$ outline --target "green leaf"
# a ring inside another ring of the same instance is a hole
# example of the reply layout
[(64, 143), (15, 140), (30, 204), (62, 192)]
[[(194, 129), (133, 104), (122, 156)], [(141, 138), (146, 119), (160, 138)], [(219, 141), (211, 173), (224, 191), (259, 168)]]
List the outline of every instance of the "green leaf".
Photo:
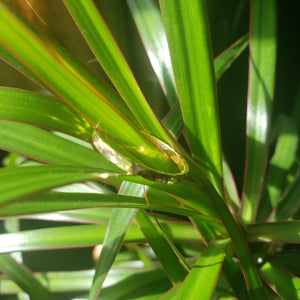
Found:
[[(233, 217), (229, 210), (227, 205), (219, 195), (212, 187), (208, 185), (208, 189), (209, 188), (212, 195), (212, 199), (227, 231), (231, 239), (242, 268), (244, 276), (249, 293), (251, 299), (265, 299), (265, 294), (261, 280), (259, 275), (247, 242), (241, 227), (240, 226), (235, 217)], [(215, 193), (215, 195), (212, 194)]]
[[(175, 161), (164, 152), (165, 147), (163, 143), (140, 131), (126, 118), (128, 110), (119, 96), (107, 86), (99, 80), (73, 58), (72, 58), (68, 52), (58, 46), (45, 36), (40, 36), (35, 33), (28, 27), (23, 24), (5, 7), (3, 3), (0, 3), (0, 27), (5, 29), (0, 32), (0, 42), (4, 44), (18, 59), (32, 70), (46, 84), (86, 118), (97, 128), (99, 134), (105, 139), (106, 143), (111, 144), (119, 152), (131, 160), (136, 162), (140, 165), (153, 169), (157, 172), (168, 174), (177, 174), (187, 172), (187, 167), (181, 159)], [(159, 148), (158, 143), (162, 144)], [(117, 109), (121, 109), (122, 113)]]
[(0, 120), (0, 148), (4, 149), (8, 151), (13, 151), (40, 161), (54, 164), (71, 165), (77, 165), (94, 167), (96, 166), (104, 169), (122, 172), (122, 171), (97, 152), (67, 140), (47, 131), (30, 125), (10, 121)]
[(271, 112), (271, 107), (274, 91), (276, 55), (276, 13), (274, 0), (268, 1), (253, 0), (251, 7), (250, 52), (247, 118), (247, 130), (246, 169), (244, 185), (241, 216), (247, 223), (255, 219), (264, 181), (264, 177), (267, 160), (269, 131)]
[(44, 85), (42, 81), (31, 71), (23, 64), (10, 52), (1, 44), (0, 45), (0, 58), (7, 62), (17, 70), (29, 78), (34, 82), (43, 87), (44, 87)]
[(98, 60), (114, 85), (145, 131), (168, 143), (168, 138), (162, 127), (156, 118), (141, 91), (119, 48), (93, 2), (89, 0), (83, 1), (76, 1), (64, 0), (64, 1), (72, 16)]
[[(1, 243), (0, 253), (3, 253), (19, 251), (27, 251), (53, 249), (72, 247), (80, 247), (91, 246), (103, 243), (106, 231), (106, 225), (76, 225), (74, 226), (67, 226), (48, 228), (29, 230), (16, 233), (0, 234), (0, 245)], [(186, 241), (184, 240), (199, 242), (200, 238), (195, 228), (189, 224), (161, 224), (164, 229), (174, 241)], [(128, 231), (124, 239), (124, 243), (131, 243), (146, 242), (145, 237), (137, 225), (132, 225)]]
[[(164, 119), (163, 122), (167, 129), (171, 132), (174, 137), (177, 137), (183, 128), (183, 123), (180, 109), (178, 99), (168, 46), (167, 40), (160, 11), (155, 0), (127, 0), (128, 4), (140, 35), (144, 45), (152, 66), (171, 107), (170, 111)], [(215, 60), (215, 67), (216, 79), (218, 80), (232, 64), (242, 52), (248, 44), (248, 36), (244, 36), (218, 56)]]
[(156, 1), (152, 0), (128, 0), (127, 2), (136, 25), (144, 45), (152, 66), (163, 90), (169, 102), (170, 106), (174, 105), (178, 100), (174, 77), (172, 68), (166, 36), (160, 11)]
[(160, 299), (167, 300), (171, 300), (175, 299), (176, 295), (182, 284), (183, 283), (178, 283), (165, 293), (164, 294)]
[[(49, 192), (29, 200), (12, 203), (1, 208), (0, 213), (0, 218), (11, 216), (22, 216), (30, 214), (36, 214), (59, 211), (80, 209), (101, 207), (139, 208), (145, 209), (149, 208), (144, 198), (135, 196), (112, 194), (85, 193), (75, 192), (76, 193), (68, 192), (64, 193), (62, 192)], [(167, 212), (175, 214), (187, 216), (197, 212), (189, 208), (179, 204), (171, 198), (163, 200), (152, 198), (148, 200), (151, 202), (151, 207), (153, 210)], [(205, 222), (216, 224), (212, 220), (200, 215), (199, 218)], [(89, 210), (90, 215), (93, 211)]]
[(163, 230), (162, 227), (157, 228), (150, 220), (148, 216), (145, 211), (139, 210), (136, 216), (136, 219), (141, 229), (150, 245), (167, 274), (173, 284), (175, 284), (183, 279), (186, 275), (188, 266), (184, 259), (169, 239), (166, 238), (165, 234), (162, 233)]
[(188, 143), (194, 156), (200, 164), (206, 174), (220, 194), (223, 194), (221, 154), (217, 105), (215, 80), (209, 33), (206, 10), (204, 1), (193, 0), (183, 1), (179, 0), (171, 1), (160, 0), (162, 14), (165, 25), (173, 69), (185, 126), (186, 134), (188, 138)]
[(277, 206), (273, 211), (271, 217), (272, 221), (274, 219), (277, 221), (285, 220), (289, 218), (295, 214), (299, 208), (300, 206), (299, 200), (300, 192), (300, 168), (299, 168), (295, 177), (293, 181), (290, 185), (280, 201)]
[(267, 242), (290, 243), (300, 243), (300, 221), (287, 221), (285, 222), (264, 223), (258, 224), (252, 224), (245, 227), (246, 236), (249, 242)]
[[(235, 43), (228, 48), (217, 57), (214, 59), (214, 63), (216, 80), (218, 81), (222, 76), (239, 56), (248, 44), (248, 36), (244, 36)], [(181, 114), (179, 102), (176, 102), (168, 113), (163, 120), (163, 123), (167, 129), (171, 132), (174, 137), (177, 138), (181, 132), (184, 126)], [(161, 54), (157, 53), (155, 54), (158, 56)]]
[(227, 162), (224, 156), (223, 157), (223, 168), (224, 180), (224, 184), (226, 191), (228, 199), (228, 206), (232, 207), (235, 212), (238, 213), (238, 210), (240, 206), (240, 201), (237, 189), (233, 175)]
[[(98, 261), (96, 267), (96, 272), (94, 277), (93, 282), (89, 295), (89, 299), (94, 299), (98, 295), (100, 291), (105, 278), (114, 260), (118, 253), (124, 238), (129, 227), (135, 215), (136, 215), (137, 209), (128, 209), (126, 210), (118, 208), (114, 208), (112, 212), (107, 229), (103, 243), (103, 247)], [(122, 195), (141, 197), (144, 195), (144, 186), (137, 184), (127, 182), (123, 182), (123, 183), (119, 192), (121, 196)]]
[[(270, 213), (277, 205), (286, 185), (288, 172), (295, 160), (298, 146), (298, 135), (296, 123), (292, 119), (282, 116), (280, 116), (274, 126), (276, 131), (278, 131), (278, 136), (273, 156), (271, 160), (266, 179), (264, 194), (258, 210), (257, 221), (260, 222), (264, 221)], [(268, 220), (275, 221), (275, 215), (274, 215)]]
[(247, 47), (249, 43), (249, 39), (248, 34), (244, 36), (243, 36), (232, 45), (224, 51), (217, 57), (215, 58), (214, 63), (216, 80), (218, 81), (223, 75), (230, 67), (233, 63)]
[(158, 268), (156, 269), (152, 269), (140, 271), (125, 279), (112, 286), (105, 288), (102, 290), (99, 298), (104, 300), (117, 299), (143, 299), (142, 297), (146, 295), (154, 295), (154, 299), (158, 299), (159, 296), (165, 289), (170, 287), (171, 285), (164, 272), (162, 268)]
[(0, 169), (0, 192), (1, 196), (0, 205), (13, 201), (29, 198), (37, 194), (51, 189), (60, 186), (66, 185), (75, 182), (94, 180), (99, 180), (107, 178), (111, 176), (120, 176), (120, 173), (109, 172), (94, 168), (67, 166), (45, 166), (32, 166), (16, 168), (4, 168)]
[(88, 122), (66, 104), (54, 98), (31, 92), (10, 88), (0, 87), (0, 119), (10, 120), (27, 123), (56, 131), (60, 131), (74, 136), (87, 141), (92, 142), (92, 137), (94, 129), (89, 122)]
[(198, 260), (193, 267), (191, 271), (181, 286), (174, 299), (211, 299), (215, 288), (218, 277), (222, 267), (223, 262), (226, 252), (229, 241), (225, 240), (219, 241), (220, 240), (215, 240), (205, 249)]
[[(30, 299), (35, 300), (45, 299), (46, 300), (55, 299), (50, 293), (33, 275), (26, 267), (20, 264), (8, 255), (2, 254), (0, 257), (0, 269), (20, 287), (24, 291), (30, 296)], [(2, 286), (1, 289), (2, 292)]]
[(268, 261), (262, 266), (261, 271), (262, 275), (267, 282), (271, 287), (273, 289), (278, 293), (281, 299), (287, 299), (296, 300), (300, 298), (300, 279), (291, 273), (287, 271), (278, 264), (272, 261)]
[[(70, 292), (79, 291), (81, 292), (89, 289), (92, 281), (92, 277), (94, 274), (94, 270), (86, 270), (82, 271), (62, 271), (58, 272), (36, 273), (34, 275), (43, 285), (48, 287), (51, 292)], [(1, 284), (1, 294), (11, 294), (18, 293), (22, 291), (15, 283), (8, 279), (0, 276)]]

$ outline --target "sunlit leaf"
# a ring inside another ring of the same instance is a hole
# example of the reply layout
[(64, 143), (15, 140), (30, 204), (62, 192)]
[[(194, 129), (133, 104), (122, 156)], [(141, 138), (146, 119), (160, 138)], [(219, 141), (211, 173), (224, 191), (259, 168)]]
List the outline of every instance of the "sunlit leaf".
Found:
[(8, 255), (2, 254), (0, 257), (0, 269), (20, 287), (24, 291), (31, 297), (29, 298), (35, 300), (42, 299), (49, 300), (54, 298), (50, 293), (33, 275), (28, 269), (20, 264)]
[[(147, 209), (148, 206), (144, 198), (135, 196), (112, 194), (84, 193), (75, 193), (69, 192), (65, 193), (61, 192), (49, 192), (30, 200), (16, 202), (1, 208), (0, 213), (0, 218), (8, 216), (29, 215), (49, 212), (87, 208), (104, 207), (140, 208)], [(196, 211), (178, 204), (175, 200), (167, 199), (162, 204), (160, 199), (151, 198), (150, 200), (152, 209), (159, 211), (163, 211), (176, 214), (189, 215)], [(210, 222), (207, 218), (199, 216), (201, 218), (206, 222)]]
[(300, 243), (300, 221), (287, 221), (285, 222), (281, 222), (254, 224), (249, 225), (245, 228), (247, 239), (251, 242), (259, 241), (264, 242), (268, 242), (291, 243)]
[(270, 286), (279, 294), (280, 298), (285, 299), (299, 299), (300, 295), (300, 279), (295, 276), (291, 273), (287, 271), (278, 264), (272, 261), (268, 261), (262, 266), (261, 271), (263, 276)]
[(168, 276), (173, 284), (175, 284), (183, 279), (186, 275), (189, 267), (181, 255), (170, 240), (166, 239), (165, 235), (162, 231), (162, 227), (157, 228), (150, 220), (146, 213), (143, 211), (139, 211), (136, 216), (136, 219), (142, 231), (154, 252), (155, 252), (157, 256)]
[(151, 0), (145, 1), (128, 0), (127, 1), (133, 17), (142, 39), (152, 66), (167, 98), (169, 102), (170, 106), (174, 105), (178, 100), (174, 77), (171, 63), (167, 41), (162, 19), (159, 8), (156, 1)]
[(286, 192), (283, 196), (281, 200), (273, 211), (271, 216), (273, 221), (273, 219), (280, 221), (290, 217), (299, 209), (300, 205), (299, 201), (300, 189), (300, 169), (298, 169), (297, 173), (293, 181), (288, 188)]
[(91, 180), (98, 180), (105, 179), (111, 176), (120, 176), (120, 173), (116, 173), (104, 171), (95, 168), (66, 166), (45, 166), (32, 166), (17, 168), (4, 168), (0, 169), (0, 189), (1, 197), (0, 204), (2, 205), (11, 201), (22, 200), (33, 196), (37, 194), (59, 186), (65, 185), (76, 182)]
[[(114, 208), (112, 212), (107, 229), (103, 243), (103, 247), (98, 261), (96, 267), (96, 272), (94, 277), (93, 282), (89, 295), (89, 299), (94, 299), (98, 295), (100, 291), (106, 276), (114, 260), (117, 255), (122, 243), (126, 233), (135, 215), (136, 215), (137, 209), (134, 208), (126, 210), (118, 208)], [(141, 185), (127, 182), (123, 182), (123, 183), (119, 192), (121, 196), (122, 195), (141, 197), (143, 196), (144, 190)]]
[[(61, 97), (89, 120), (106, 139), (108, 144), (111, 143), (117, 150), (130, 159), (137, 162), (143, 166), (147, 166), (163, 173), (172, 174), (176, 173), (187, 172), (187, 168), (184, 170), (179, 170), (179, 166), (160, 148), (150, 138), (135, 127), (126, 117), (129, 115), (121, 98), (107, 86), (99, 80), (64, 50), (45, 36), (38, 35), (14, 16), (1, 2), (0, 5), (0, 27), (6, 29), (1, 31), (0, 38), (0, 42), (36, 74), (53, 90)], [(121, 108), (122, 113), (117, 109)], [(42, 65), (39, 61), (43, 61)]]
[(261, 194), (267, 160), (269, 131), (271, 114), (272, 101), (274, 92), (276, 53), (276, 19), (275, 0), (267, 1), (253, 0), (251, 3), (251, 15), (250, 40), (249, 45), (250, 49), (249, 72), (248, 100), (247, 115), (247, 145), (246, 170), (244, 183), (242, 216), (245, 221), (250, 221), (254, 219), (257, 213), (257, 208)]
[(216, 94), (215, 80), (209, 33), (206, 15), (206, 10), (204, 1), (189, 0), (187, 1), (168, 1), (162, 0), (160, 2), (162, 14), (165, 25), (177, 89), (185, 127), (185, 132), (188, 139), (188, 143), (194, 156), (199, 162), (204, 171), (221, 194), (223, 193), (221, 155)]
[(0, 87), (0, 119), (10, 120), (27, 123), (41, 127), (57, 131), (61, 131), (87, 141), (91, 142), (94, 129), (89, 122), (88, 122), (67, 105), (64, 103), (52, 97), (48, 97), (43, 95), (26, 91), (10, 88)]
[(207, 247), (193, 267), (191, 271), (179, 289), (174, 299), (181, 299), (185, 298), (190, 299), (211, 299), (215, 288), (216, 282), (220, 272), (223, 262), (228, 244), (228, 240), (224, 240), (220, 241), (216, 240)]
[(93, 2), (89, 0), (83, 1), (75, 1), (64, 0), (71, 14), (98, 60), (121, 95), (145, 131), (146, 131), (166, 142), (168, 142), (168, 138), (145, 99), (138, 85), (119, 48), (107, 27)]
[[(298, 134), (295, 122), (287, 117), (281, 116), (277, 121), (275, 125), (275, 131), (277, 128), (278, 136), (274, 154), (271, 160), (266, 179), (266, 184), (264, 192), (257, 215), (257, 221), (264, 221), (270, 213), (277, 205), (284, 190), (287, 180), (287, 174), (295, 160), (298, 146)], [(275, 215), (274, 215), (268, 220), (275, 221)]]
[[(0, 240), (1, 244), (0, 253), (14, 252), (19, 251), (27, 251), (53, 249), (71, 247), (78, 247), (91, 246), (103, 243), (106, 231), (106, 225), (76, 225), (74, 226), (68, 226), (48, 228), (38, 229), (6, 234), (0, 234)], [(200, 239), (194, 227), (189, 224), (162, 224), (164, 229), (174, 241), (199, 241)], [(124, 239), (124, 243), (129, 243), (146, 242), (144, 235), (140, 230), (137, 225), (132, 225), (128, 231)]]
[(26, 124), (3, 120), (0, 120), (0, 148), (4, 149), (8, 151), (13, 151), (25, 156), (41, 161), (54, 164), (71, 165), (77, 165), (95, 167), (122, 172), (118, 167), (111, 163), (97, 152), (60, 137), (48, 131)]

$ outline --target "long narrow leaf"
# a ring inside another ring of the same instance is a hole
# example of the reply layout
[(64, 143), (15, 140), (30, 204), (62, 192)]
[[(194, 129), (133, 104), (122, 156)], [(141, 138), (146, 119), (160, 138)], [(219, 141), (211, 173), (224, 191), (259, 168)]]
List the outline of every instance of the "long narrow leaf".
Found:
[(221, 154), (215, 80), (209, 33), (206, 10), (204, 1), (193, 0), (183, 1), (178, 0), (172, 1), (160, 0), (162, 14), (165, 25), (175, 79), (181, 106), (188, 142), (194, 156), (203, 168), (203, 169), (221, 195), (223, 190), (222, 179), (222, 171)]
[(0, 269), (20, 287), (30, 296), (30, 299), (35, 300), (45, 299), (46, 300), (53, 300), (54, 298), (46, 288), (31, 274), (29, 270), (20, 264), (7, 254), (2, 254), (0, 257)]
[(259, 201), (261, 194), (267, 160), (269, 129), (271, 113), (271, 107), (274, 91), (276, 52), (276, 19), (275, 0), (268, 1), (252, 0), (251, 5), (250, 47), (249, 76), (247, 119), (247, 140), (245, 178), (243, 196), (243, 205), (241, 213), (242, 218), (246, 221), (254, 220), (256, 215)]
[(238, 40), (214, 59), (214, 63), (216, 80), (218, 81), (229, 68), (233, 63), (247, 47), (249, 43), (249, 39), (248, 35), (244, 36)]
[(143, 295), (150, 295), (151, 299), (158, 299), (159, 295), (167, 288), (171, 286), (171, 284), (165, 275), (165, 274), (161, 268), (147, 270), (134, 274), (112, 286), (103, 289), (98, 299), (110, 300), (113, 299), (143, 299)]
[(26, 67), (11, 53), (1, 44), (0, 47), (0, 59), (6, 62), (7, 62), (17, 70), (29, 78), (34, 82), (40, 85), (40, 86), (44, 86), (43, 82), (31, 71)]
[[(103, 243), (106, 231), (106, 225), (76, 225), (74, 226), (68, 226), (48, 228), (39, 229), (24, 231), (16, 233), (4, 234), (0, 234), (0, 242), (1, 244), (0, 253), (4, 253), (20, 251), (27, 251), (52, 249), (74, 247), (81, 247), (92, 246)], [(163, 226), (164, 230), (168, 232), (173, 241), (184, 241), (184, 240), (199, 242), (200, 239), (198, 234), (194, 227), (189, 224), (160, 224)], [(124, 243), (136, 243), (141, 242), (145, 244), (146, 240), (143, 234), (137, 225), (132, 225), (128, 231), (124, 239)]]
[[(125, 210), (118, 208), (112, 209), (112, 213), (107, 229), (103, 243), (103, 247), (96, 267), (96, 272), (94, 277), (93, 282), (89, 295), (89, 299), (94, 299), (98, 295), (100, 291), (105, 278), (114, 260), (117, 255), (122, 243), (126, 233), (138, 209), (133, 209), (133, 208)], [(143, 186), (142, 185), (126, 182), (124, 182), (120, 190), (120, 195), (126, 195), (131, 196), (142, 197), (144, 192)]]
[[(59, 192), (49, 192), (30, 200), (16, 202), (1, 208), (0, 213), (0, 218), (11, 216), (24, 216), (28, 215), (59, 211), (81, 209), (85, 208), (106, 207), (138, 208), (146, 209), (149, 208), (144, 198), (135, 196), (129, 196), (113, 194), (81, 193)], [(162, 203), (160, 199), (151, 198), (150, 200), (152, 209), (158, 211), (162, 211), (180, 215), (190, 215), (197, 212), (196, 211), (178, 204), (175, 200), (170, 199), (166, 200)], [(199, 218), (208, 223), (214, 224), (214, 222), (203, 216), (199, 216)]]
[[(284, 190), (287, 180), (287, 174), (295, 160), (298, 146), (298, 134), (296, 124), (289, 118), (281, 116), (276, 122), (275, 127), (278, 131), (278, 137), (273, 156), (271, 160), (266, 179), (265, 188), (259, 208), (257, 216), (257, 221), (260, 222), (264, 221), (270, 213), (277, 205)], [(270, 220), (275, 221), (274, 215)]]
[[(92, 281), (92, 277), (94, 274), (94, 270), (84, 270), (82, 271), (64, 271), (41, 273), (35, 273), (35, 277), (46, 286), (48, 287), (51, 292), (65, 292), (84, 291), (89, 289)], [(12, 294), (20, 292), (22, 290), (10, 280), (6, 279), (7, 278), (0, 277), (1, 283), (1, 293), (5, 295), (6, 294)]]
[(166, 36), (159, 8), (156, 1), (152, 0), (144, 0), (140, 1), (134, 0), (129, 0), (127, 1), (133, 17), (142, 39), (152, 66), (160, 83), (170, 105), (171, 106), (175, 104), (178, 100), (174, 77), (169, 52)]
[(276, 207), (273, 211), (271, 216), (271, 220), (281, 221), (293, 216), (296, 213), (300, 206), (300, 200), (299, 202), (300, 192), (300, 167), (293, 181), (290, 185), (280, 201)]
[(212, 198), (220, 216), (227, 230), (240, 262), (245, 280), (249, 294), (251, 299), (265, 299), (265, 293), (263, 287), (262, 282), (255, 264), (247, 242), (244, 234), (240, 226), (235, 218), (233, 217), (224, 201), (219, 196), (216, 191), (211, 188), (211, 193), (217, 194)]
[(27, 123), (52, 130), (59, 131), (72, 135), (84, 140), (91, 142), (94, 130), (90, 123), (85, 120), (85, 119), (64, 103), (54, 98), (31, 92), (10, 88), (0, 87), (0, 119), (12, 120)]
[(264, 223), (258, 224), (254, 224), (246, 226), (245, 230), (248, 242), (256, 242), (260, 241), (262, 242), (295, 243), (300, 243), (300, 221), (288, 221), (284, 222)]
[(0, 205), (13, 201), (24, 199), (31, 197), (38, 193), (46, 191), (56, 187), (66, 185), (75, 182), (104, 179), (110, 176), (120, 176), (120, 173), (117, 173), (102, 171), (100, 169), (84, 167), (58, 166), (27, 166), (29, 167), (11, 168), (2, 168), (0, 171), (0, 192), (1, 196)]
[(73, 17), (92, 50), (113, 83), (145, 131), (168, 143), (168, 137), (159, 123), (145, 99), (133, 75), (116, 43), (93, 2), (89, 0), (83, 1), (75, 1), (64, 0), (65, 3), (70, 11), (72, 17)]
[[(114, 148), (123, 155), (143, 166), (156, 170), (158, 172), (170, 174), (187, 173), (187, 167), (178, 166), (184, 162), (174, 161), (164, 152), (163, 147), (159, 147), (149, 135), (144, 134), (133, 125), (117, 108), (123, 103), (119, 96), (104, 84), (97, 80), (81, 65), (72, 58), (64, 49), (60, 48), (53, 42), (45, 36), (41, 37), (35, 33), (28, 27), (22, 23), (5, 7), (3, 3), (0, 3), (0, 27), (4, 29), (0, 33), (0, 42), (13, 53), (59, 95), (66, 101), (87, 118), (94, 126), (98, 128), (99, 134), (104, 134), (108, 144), (112, 143)], [(138, 143), (139, 147), (135, 147)]]
[(67, 140), (45, 130), (26, 124), (3, 120), (0, 120), (0, 148), (4, 149), (8, 151), (13, 151), (25, 156), (41, 161), (54, 164), (71, 165), (77, 165), (95, 167), (99, 167), (108, 170), (112, 170), (122, 172), (122, 171), (97, 152)]
[[(248, 36), (244, 36), (235, 43), (228, 48), (217, 57), (214, 59), (214, 63), (216, 80), (218, 81), (222, 76), (239, 56), (242, 52), (248, 45)], [(163, 122), (167, 129), (171, 132), (173, 136), (177, 138), (184, 127), (182, 118), (181, 113), (179, 102), (177, 102), (171, 109), (164, 119)], [(159, 53), (156, 54), (159, 55)]]
[(228, 244), (229, 241), (227, 240), (220, 241), (216, 240), (207, 247), (193, 267), (191, 271), (181, 286), (174, 299), (211, 299), (214, 291), (223, 262)]
[(145, 211), (139, 211), (136, 216), (136, 220), (137, 220), (140, 227), (151, 247), (156, 254), (163, 267), (167, 274), (173, 284), (175, 284), (180, 281), (186, 276), (187, 272), (186, 265), (186, 261), (182, 262), (183, 258), (179, 257), (177, 253), (178, 251), (176, 248), (174, 251), (173, 246), (164, 236), (159, 230), (150, 220)]
[(300, 296), (300, 279), (280, 266), (280, 265), (272, 261), (268, 261), (262, 266), (261, 271), (263, 276), (270, 286), (280, 295), (281, 299), (291, 299), (297, 300)]
[[(183, 124), (175, 83), (165, 31), (159, 9), (155, 0), (138, 0), (127, 0), (128, 4), (147, 53), (156, 75), (169, 101), (170, 106), (172, 106), (171, 110), (164, 120), (164, 125), (176, 138), (183, 128)], [(215, 60), (215, 66), (216, 80), (218, 80), (238, 57), (248, 45), (248, 36), (244, 36), (218, 56)]]

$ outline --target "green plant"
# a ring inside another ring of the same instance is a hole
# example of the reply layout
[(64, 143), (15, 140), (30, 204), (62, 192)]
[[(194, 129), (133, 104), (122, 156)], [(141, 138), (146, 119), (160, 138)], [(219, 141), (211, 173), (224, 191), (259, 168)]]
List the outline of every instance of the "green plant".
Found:
[[(59, 292), (86, 293), (83, 299), (125, 299), (209, 299), (213, 298), (264, 299), (299, 299), (299, 253), (298, 249), (300, 225), (297, 219), (299, 191), (298, 129), (294, 119), (283, 115), (271, 122), (271, 112), (275, 81), (276, 45), (276, 16), (275, 1), (251, 1), (247, 119), (246, 171), (240, 200), (230, 168), (222, 153), (216, 82), (248, 46), (248, 35), (244, 36), (213, 60), (205, 0), (161, 0), (159, 4), (152, 0), (128, 0), (129, 7), (160, 85), (170, 108), (164, 119), (164, 110), (153, 113), (116, 43), (93, 2), (64, 0), (66, 6), (110, 81), (102, 75), (97, 76), (75, 58), (70, 51), (43, 22), (42, 18), (35, 12), (37, 25), (29, 25), (0, 2), (0, 26), (1, 58), (43, 87), (40, 93), (4, 87), (0, 87), (0, 148), (17, 154), (8, 155), (0, 172), (0, 213), (8, 232), (0, 235), (0, 269), (6, 274), (1, 276), (1, 294), (26, 292), (33, 299), (51, 299)], [(13, 252), (20, 252), (92, 246), (102, 244), (101, 253), (94, 270), (33, 274), (18, 261), (23, 258), (8, 255)], [(56, 221), (63, 220), (75, 224), (18, 231), (19, 220), (26, 217)], [(235, 12), (232, 28), (238, 24), (245, 1), (241, 1)], [(106, 277), (116, 281), (101, 289)], [(118, 272), (108, 274), (111, 267)], [(137, 261), (144, 263), (142, 269)]]

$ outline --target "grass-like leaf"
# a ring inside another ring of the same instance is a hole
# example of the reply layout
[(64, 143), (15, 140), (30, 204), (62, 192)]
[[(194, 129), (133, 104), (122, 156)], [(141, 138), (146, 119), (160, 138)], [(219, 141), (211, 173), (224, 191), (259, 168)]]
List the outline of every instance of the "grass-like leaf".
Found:
[[(289, 118), (281, 116), (277, 121), (274, 127), (278, 132), (278, 136), (273, 157), (272, 157), (266, 179), (266, 184), (261, 203), (260, 204), (257, 217), (257, 221), (264, 221), (270, 213), (277, 205), (280, 199), (283, 195), (282, 194), (287, 181), (287, 174), (295, 160), (298, 146), (298, 136), (295, 122)], [(270, 220), (274, 221), (275, 219), (274, 213)]]
[[(0, 253), (4, 253), (20, 251), (46, 250), (59, 248), (92, 246), (103, 243), (106, 231), (106, 225), (76, 225), (74, 226), (68, 226), (48, 228), (38, 229), (0, 235), (0, 241), (2, 246), (0, 249)], [(183, 241), (187, 240), (192, 241), (199, 241), (200, 239), (199, 235), (193, 226), (189, 224), (175, 224), (161, 223), (161, 225), (174, 241)], [(145, 237), (137, 225), (132, 225), (128, 231), (124, 239), (124, 243), (131, 243), (146, 242)]]
[(165, 25), (178, 94), (184, 122), (186, 134), (188, 138), (188, 143), (194, 156), (198, 161), (205, 172), (219, 192), (223, 194), (222, 179), (222, 170), (220, 140), (214, 71), (209, 32), (206, 15), (206, 9), (204, 1), (170, 1), (160, 1), (162, 14)]
[(127, 0), (128, 4), (140, 35), (143, 41), (147, 53), (153, 68), (170, 105), (171, 106), (175, 104), (178, 100), (178, 99), (173, 72), (165, 30), (159, 8), (156, 1), (151, 0), (149, 1), (144, 0), (140, 1), (132, 0)]
[(216, 240), (207, 247), (193, 267), (191, 271), (181, 286), (174, 299), (181, 299), (185, 298), (192, 299), (211, 299), (214, 291), (216, 282), (222, 266), (228, 244), (228, 240), (224, 240), (220, 241)]
[[(80, 291), (80, 292), (88, 290), (92, 281), (92, 278), (94, 274), (94, 270), (85, 270), (81, 271), (62, 271), (58, 272), (36, 273), (34, 274), (35, 278), (36, 278), (52, 292), (69, 292)], [(3, 294), (11, 294), (18, 293), (22, 291), (22, 289), (18, 287), (15, 283), (8, 279), (9, 278), (0, 277), (1, 283), (1, 290)]]
[(0, 171), (0, 190), (1, 196), (0, 205), (13, 201), (24, 199), (31, 197), (38, 193), (46, 191), (56, 187), (66, 185), (75, 182), (94, 180), (105, 179), (111, 176), (120, 176), (120, 173), (106, 172), (95, 168), (67, 166), (45, 166), (31, 166), (19, 168), (2, 168)]
[(122, 172), (120, 169), (110, 162), (97, 152), (53, 134), (51, 132), (26, 124), (3, 120), (0, 120), (1, 131), (0, 132), (0, 148), (4, 149), (8, 151), (13, 151), (25, 156), (41, 161), (54, 164), (69, 165), (77, 165), (95, 167), (99, 167), (104, 169)]
[(0, 119), (10, 120), (27, 123), (56, 131), (60, 131), (74, 136), (87, 141), (92, 142), (92, 138), (94, 130), (90, 123), (86, 121), (83, 117), (78, 114), (71, 108), (63, 102), (51, 97), (44, 96), (36, 93), (16, 89), (1, 87), (0, 90)]
[(275, 291), (282, 299), (299, 299), (300, 295), (300, 279), (280, 266), (280, 265), (272, 261), (268, 261), (262, 266), (261, 270), (262, 274), (265, 279)]
[(20, 264), (15, 260), (7, 254), (0, 254), (0, 269), (20, 287), (24, 291), (30, 296), (30, 299), (35, 300), (43, 299), (48, 300), (52, 300), (55, 298), (50, 294), (49, 290), (38, 281), (28, 269)]
[(275, 1), (266, 1), (253, 0), (251, 3), (250, 50), (249, 73), (248, 99), (247, 116), (247, 152), (243, 198), (243, 205), (241, 215), (245, 221), (250, 221), (255, 219), (261, 194), (267, 160), (269, 132), (272, 102), (274, 91), (275, 74), (276, 52), (276, 20)]
[(292, 243), (300, 243), (299, 232), (300, 234), (300, 221), (288, 221), (284, 222), (265, 223), (248, 225), (245, 229), (247, 238), (250, 242), (259, 242), (257, 241), (267, 242)]
[[(44, 36), (42, 37), (33, 32), (31, 29), (23, 24), (1, 3), (0, 6), (0, 26), (7, 29), (0, 32), (0, 41), (37, 75), (53, 90), (81, 113), (103, 134), (104, 134), (108, 144), (113, 142), (113, 147), (117, 147), (117, 151), (122, 153), (127, 157), (141, 165), (149, 167), (163, 173), (180, 173), (184, 171), (169, 157), (150, 139), (133, 125), (116, 107), (124, 107), (122, 99), (107, 86), (99, 80), (95, 82), (95, 78), (81, 65), (72, 58), (66, 51)], [(30, 53), (36, 53), (35, 58)], [(44, 61), (43, 65), (38, 61)], [(157, 160), (156, 168), (154, 161)], [(18, 39), (18, 43), (14, 42)], [(139, 147), (135, 147), (138, 143)], [(117, 145), (122, 144), (122, 147)]]
[[(114, 194), (115, 193), (108, 194), (69, 192), (64, 193), (62, 192), (49, 192), (30, 200), (20, 201), (2, 207), (0, 211), (0, 218), (11, 216), (21, 216), (45, 213), (49, 212), (80, 209), (88, 208), (103, 207), (137, 208), (147, 209), (148, 205), (143, 197)], [(172, 198), (164, 199), (164, 203), (162, 204), (160, 199), (150, 198), (151, 206), (153, 210), (167, 212), (187, 216), (193, 213), (197, 214), (197, 211), (179, 204), (176, 200), (172, 200)], [(199, 218), (208, 223), (215, 224), (215, 221), (206, 217), (200, 215)]]
[(153, 249), (167, 274), (173, 284), (175, 284), (183, 279), (186, 275), (189, 269), (189, 267), (181, 255), (170, 240), (166, 239), (162, 227), (157, 228), (150, 220), (146, 213), (143, 211), (139, 211), (136, 216), (136, 218), (143, 233)]
[(280, 221), (288, 218), (293, 216), (296, 213), (300, 206), (299, 200), (300, 190), (300, 169), (298, 169), (297, 173), (293, 181), (290, 185), (280, 201), (276, 207), (273, 211), (271, 215), (271, 219), (274, 220), (274, 219)]
[[(136, 215), (137, 209), (131, 209), (125, 210), (118, 208), (112, 210), (111, 217), (107, 229), (103, 243), (103, 247), (98, 261), (96, 267), (96, 272), (94, 277), (93, 282), (89, 295), (89, 299), (94, 299), (98, 295), (100, 291), (105, 278), (114, 260), (117, 255), (122, 243), (126, 233), (135, 215)], [(143, 189), (140, 185), (128, 182), (124, 182), (119, 192), (121, 195), (125, 195), (139, 197), (143, 197)]]
[(168, 143), (168, 137), (159, 123), (145, 99), (131, 71), (111, 34), (92, 1), (75, 1), (64, 0), (71, 14), (98, 60), (121, 95), (145, 131), (146, 131), (160, 139)]

